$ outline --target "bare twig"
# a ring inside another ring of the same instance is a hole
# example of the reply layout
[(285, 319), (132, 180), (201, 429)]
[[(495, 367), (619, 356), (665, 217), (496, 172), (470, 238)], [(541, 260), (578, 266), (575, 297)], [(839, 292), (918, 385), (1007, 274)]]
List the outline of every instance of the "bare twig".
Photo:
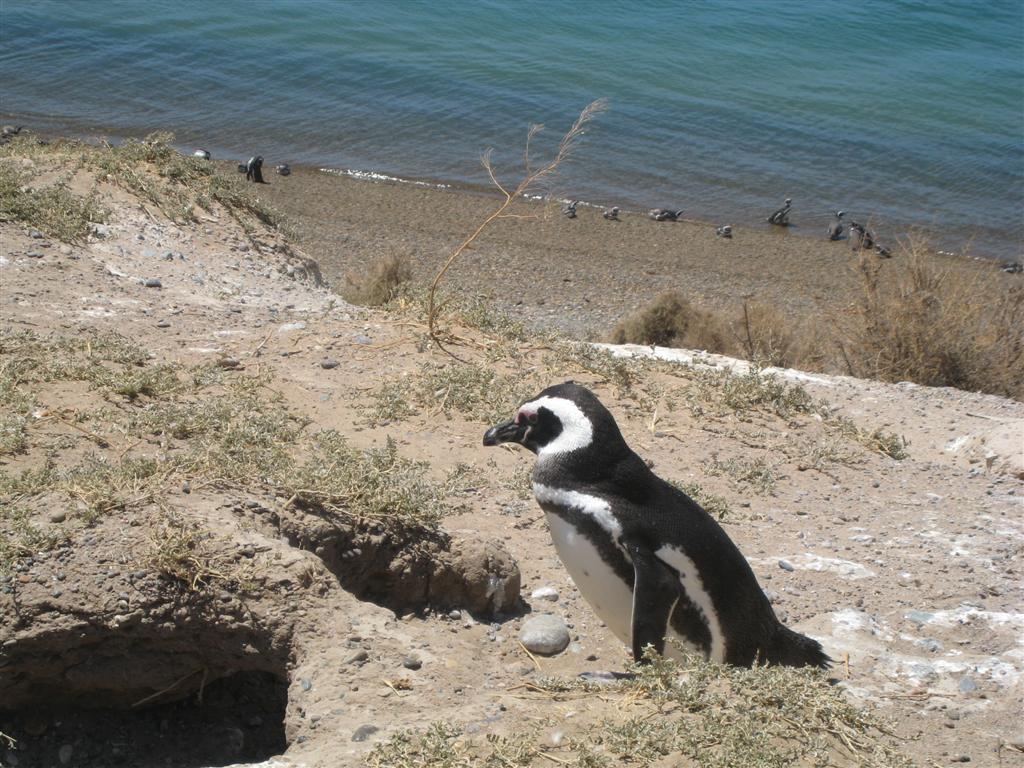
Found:
[(606, 101), (600, 98), (587, 106), (560, 141), (556, 154), (549, 162), (535, 170), (531, 170), (530, 144), (534, 136), (542, 129), (543, 125), (533, 125), (529, 130), (524, 154), (525, 176), (511, 192), (498, 181), (492, 165), (490, 149), (483, 153), (481, 161), (489, 177), (503, 195), (503, 199), (495, 210), (451, 253), (434, 278), (429, 288), (427, 317), (429, 336), (437, 342), (436, 323), (439, 309), (436, 300), (437, 288), (452, 265), (472, 244), (493, 221), (503, 216), (509, 207), (530, 188), (542, 179), (553, 174), (561, 163), (568, 157), (583, 134), (585, 125), (606, 109)]

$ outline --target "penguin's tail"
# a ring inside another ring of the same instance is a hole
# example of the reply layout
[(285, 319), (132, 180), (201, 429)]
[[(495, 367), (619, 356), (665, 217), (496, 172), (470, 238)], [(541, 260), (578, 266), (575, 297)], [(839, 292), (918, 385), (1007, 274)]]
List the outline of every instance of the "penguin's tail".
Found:
[(818, 641), (794, 631), (780, 623), (774, 636), (763, 650), (763, 660), (766, 664), (799, 667), (809, 666), (824, 669), (831, 668), (832, 659), (826, 654)]

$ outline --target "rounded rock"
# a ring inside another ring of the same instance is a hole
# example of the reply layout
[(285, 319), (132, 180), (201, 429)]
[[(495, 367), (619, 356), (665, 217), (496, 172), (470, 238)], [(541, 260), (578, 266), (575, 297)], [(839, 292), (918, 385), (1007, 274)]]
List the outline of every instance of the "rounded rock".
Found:
[(519, 639), (525, 648), (531, 652), (543, 655), (554, 655), (560, 653), (569, 645), (570, 637), (565, 621), (559, 617), (548, 614), (543, 614), (529, 619), (524, 623), (519, 634)]

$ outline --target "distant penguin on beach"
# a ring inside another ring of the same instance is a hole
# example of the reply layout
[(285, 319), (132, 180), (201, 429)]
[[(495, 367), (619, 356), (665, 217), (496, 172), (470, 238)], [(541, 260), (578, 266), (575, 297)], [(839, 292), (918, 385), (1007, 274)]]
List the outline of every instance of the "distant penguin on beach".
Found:
[(862, 249), (867, 250), (871, 250), (875, 248), (875, 235), (868, 227), (855, 221), (850, 220), (849, 225), (849, 237), (850, 249), (855, 250)]
[(732, 235), (732, 226), (727, 224), (716, 227), (715, 234), (720, 237), (728, 239), (731, 239)]
[(16, 126), (12, 125), (4, 125), (0, 130), (0, 144), (5, 144), (20, 133), (23, 128), (21, 125)]
[(618, 215), (620, 211), (619, 207), (614, 206), (604, 210), (602, 216), (607, 220), (618, 221)]
[(676, 210), (670, 209), (657, 208), (649, 210), (648, 214), (649, 218), (656, 221), (677, 221), (685, 211), (682, 209)]
[(193, 153), (193, 157), (204, 160), (211, 160), (211, 153), (204, 149), (196, 149)]
[(1000, 270), (1005, 273), (1010, 274), (1017, 274), (1024, 273), (1024, 265), (1019, 261), (1014, 262), (1005, 262), (1001, 265)]
[(875, 244), (875, 250), (880, 258), (891, 258), (891, 250), (880, 244)]
[(844, 211), (839, 210), (834, 212), (835, 220), (827, 227), (827, 235), (830, 241), (837, 241), (841, 239), (844, 229), (842, 219), (845, 215)]
[(281, 164), (276, 166), (276, 171), (279, 175), (284, 176), (290, 175), (291, 171), (289, 165), (285, 164)]
[(767, 219), (768, 223), (778, 226), (789, 226), (789, 216), (791, 209), (791, 204), (792, 200), (790, 198), (786, 198), (783, 207), (773, 212)]
[(255, 156), (250, 158), (246, 165), (246, 179), (258, 183), (265, 183), (262, 174), (263, 156)]
[(562, 210), (563, 215), (570, 219), (573, 219), (577, 217), (577, 206), (579, 202), (577, 199), (573, 201), (570, 201), (563, 205)]

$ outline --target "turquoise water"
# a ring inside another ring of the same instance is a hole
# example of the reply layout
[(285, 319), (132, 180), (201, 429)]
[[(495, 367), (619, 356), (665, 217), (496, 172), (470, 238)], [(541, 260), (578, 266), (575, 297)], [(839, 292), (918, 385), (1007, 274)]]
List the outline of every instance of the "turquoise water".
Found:
[(536, 152), (547, 150), (587, 102), (605, 96), (610, 104), (550, 192), (628, 208), (683, 207), (690, 217), (740, 224), (760, 222), (785, 197), (792, 197), (798, 233), (823, 233), (829, 210), (842, 207), (858, 220), (870, 220), (889, 241), (916, 228), (929, 231), (940, 247), (1015, 259), (1024, 251), (1024, 5), (1020, 2), (774, 1), (618, 3), (474, 2), (237, 2), (62, 2), (2, 0), (0, 9), (0, 113), (38, 130), (118, 137), (170, 128), (184, 147), (205, 147), (219, 157), (243, 158), (258, 152), (270, 163), (303, 163), (459, 183), (485, 183), (479, 153), (493, 146), (498, 169), (515, 178), (528, 125), (540, 121), (549, 126)]

